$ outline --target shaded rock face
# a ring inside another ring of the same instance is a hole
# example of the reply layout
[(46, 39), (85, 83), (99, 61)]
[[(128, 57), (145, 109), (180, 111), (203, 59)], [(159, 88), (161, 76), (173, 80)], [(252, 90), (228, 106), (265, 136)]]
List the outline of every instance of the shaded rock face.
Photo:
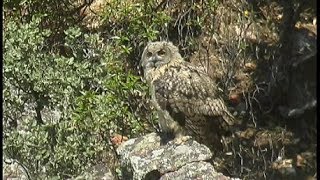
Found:
[(161, 143), (161, 138), (155, 133), (151, 133), (142, 137), (128, 140), (118, 147), (117, 152), (119, 154), (122, 171), (122, 178), (125, 179), (195, 179), (231, 179), (215, 171), (212, 165), (206, 161), (211, 160), (212, 154), (209, 149), (209, 148), (191, 139), (180, 144), (176, 144), (171, 141), (163, 145)]
[(297, 42), (293, 45), (291, 54), (292, 56), (292, 62), (291, 67), (289, 74), (290, 83), (289, 84), (288, 98), (287, 100), (289, 111), (287, 115), (289, 117), (293, 117), (293, 118), (301, 116), (305, 111), (316, 107), (317, 102), (316, 97), (316, 72), (317, 68), (316, 52), (317, 54), (316, 45), (316, 36), (310, 31), (303, 29), (294, 31), (292, 36), (294, 42)]
[(306, 150), (311, 146), (307, 143), (313, 139), (316, 139), (317, 130), (316, 129), (317, 115), (316, 111), (317, 103), (317, 95), (316, 86), (317, 74), (316, 76), (317, 68), (317, 42), (316, 44), (317, 37), (316, 33), (306, 28), (295, 28), (290, 37), (292, 42), (290, 54), (289, 52), (291, 58), (287, 59), (288, 72), (287, 73), (288, 85), (284, 89), (286, 98), (284, 103), (278, 107), (280, 113), (287, 121), (287, 127), (293, 130), (298, 138), (299, 137), (301, 141), (302, 151)]

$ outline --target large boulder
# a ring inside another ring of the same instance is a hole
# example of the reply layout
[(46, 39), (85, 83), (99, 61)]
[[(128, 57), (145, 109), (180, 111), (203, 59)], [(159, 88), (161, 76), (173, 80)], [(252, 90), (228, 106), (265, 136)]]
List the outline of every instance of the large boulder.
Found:
[(209, 148), (191, 139), (180, 144), (175, 143), (171, 141), (163, 144), (159, 135), (155, 133), (151, 133), (144, 136), (126, 141), (117, 148), (117, 152), (120, 156), (122, 178), (125, 179), (195, 179), (231, 179), (217, 172), (209, 162), (212, 156), (212, 154)]

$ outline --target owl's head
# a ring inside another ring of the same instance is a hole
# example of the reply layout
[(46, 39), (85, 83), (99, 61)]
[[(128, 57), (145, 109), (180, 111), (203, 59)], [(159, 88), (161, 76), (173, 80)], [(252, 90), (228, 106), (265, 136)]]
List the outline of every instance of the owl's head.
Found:
[(141, 61), (140, 63), (145, 72), (162, 66), (174, 61), (183, 61), (183, 60), (179, 52), (178, 48), (171, 43), (172, 42), (164, 41), (158, 41), (154, 42), (150, 42), (145, 48), (142, 55)]

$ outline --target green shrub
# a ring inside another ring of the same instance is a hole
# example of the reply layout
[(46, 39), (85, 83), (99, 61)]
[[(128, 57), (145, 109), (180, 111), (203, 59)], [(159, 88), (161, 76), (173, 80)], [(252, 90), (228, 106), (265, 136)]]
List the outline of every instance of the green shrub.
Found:
[[(131, 137), (143, 133), (144, 127), (137, 121), (141, 121), (130, 108), (129, 97), (143, 93), (146, 89), (138, 77), (124, 71), (123, 60), (126, 55), (126, 51), (118, 45), (118, 40), (110, 41), (103, 41), (100, 34), (86, 34), (78, 27), (72, 27), (65, 31), (64, 44), (48, 44), (47, 40), (50, 35), (50, 30), (40, 29), (41, 17), (34, 16), (31, 22), (19, 24), (7, 18), (4, 30), (4, 130), (4, 152), (7, 157), (16, 159), (27, 168), (32, 177), (48, 177), (57, 176), (61, 178), (70, 177), (80, 173), (91, 165), (107, 157), (113, 148), (110, 142), (110, 138), (114, 132)], [(57, 46), (63, 47), (66, 51), (65, 55), (58, 54)]]

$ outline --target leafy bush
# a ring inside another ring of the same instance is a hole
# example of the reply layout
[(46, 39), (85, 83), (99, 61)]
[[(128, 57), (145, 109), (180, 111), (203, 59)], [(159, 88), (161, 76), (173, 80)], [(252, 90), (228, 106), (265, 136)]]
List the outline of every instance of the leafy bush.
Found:
[(61, 45), (69, 52), (64, 56), (55, 52), (55, 46), (51, 47), (45, 40), (50, 36), (50, 30), (40, 29), (41, 17), (35, 16), (30, 23), (20, 24), (7, 20), (4, 31), (4, 122), (4, 151), (7, 156), (18, 160), (27, 167), (31, 175), (36, 177), (44, 173), (47, 177), (54, 176), (65, 178), (81, 172), (93, 163), (100, 161), (107, 156), (112, 149), (110, 138), (115, 132), (134, 137), (145, 129), (138, 123), (139, 119), (129, 108), (130, 102), (128, 97), (136, 95), (145, 91), (144, 85), (140, 83), (139, 78), (129, 73), (124, 72), (122, 59), (125, 57), (126, 53), (123, 49), (119, 48), (117, 40), (104, 42), (99, 34), (84, 34), (79, 27), (72, 27), (65, 31), (65, 43)]

